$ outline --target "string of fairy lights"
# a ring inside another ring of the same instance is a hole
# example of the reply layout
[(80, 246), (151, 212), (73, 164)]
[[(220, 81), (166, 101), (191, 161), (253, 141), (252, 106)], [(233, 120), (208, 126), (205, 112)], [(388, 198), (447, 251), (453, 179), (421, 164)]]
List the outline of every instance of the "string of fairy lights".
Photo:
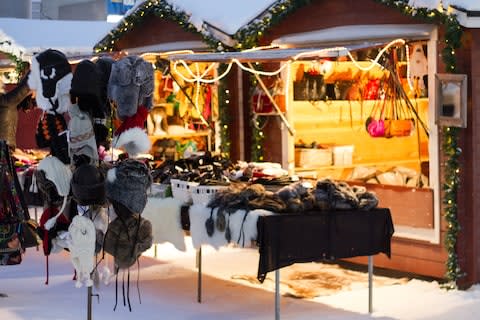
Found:
[[(457, 282), (464, 274), (460, 267), (456, 250), (456, 246), (459, 232), (461, 228), (458, 221), (457, 214), (458, 210), (457, 201), (457, 197), (460, 181), (460, 170), (459, 159), (462, 151), (459, 147), (459, 135), (460, 129), (455, 127), (442, 127), (442, 150), (445, 161), (442, 186), (444, 211), (443, 213), (447, 226), (444, 242), (448, 255), (446, 263), (446, 272), (445, 277), (447, 281), (445, 287), (449, 289), (457, 288)], [(397, 9), (406, 15), (421, 19), (427, 22), (443, 26), (445, 31), (444, 39), (445, 45), (442, 51), (441, 56), (447, 72), (452, 73), (457, 72), (456, 58), (455, 54), (457, 49), (461, 46), (462, 29), (455, 15), (453, 15), (450, 8), (445, 12), (441, 1), (437, 9), (416, 8), (409, 5), (407, 1), (381, 0), (375, 0), (375, 1)]]
[[(146, 18), (152, 15), (175, 22), (186, 31), (200, 35), (205, 43), (215, 51), (235, 51), (248, 49), (256, 47), (264, 33), (281, 21), (291, 13), (308, 4), (311, 0), (280, 0), (276, 2), (257, 19), (235, 33), (232, 37), (236, 43), (233, 48), (220, 41), (205, 28), (200, 31), (194, 24), (190, 22), (188, 14), (174, 7), (165, 0), (152, 0), (145, 2), (138, 6), (134, 12), (127, 16), (94, 47), (94, 53), (106, 53), (115, 51), (117, 42)], [(460, 227), (457, 218), (457, 196), (460, 180), (459, 175), (460, 171), (459, 160), (462, 151), (458, 146), (459, 128), (445, 127), (442, 130), (442, 149), (445, 161), (443, 180), (443, 191), (444, 217), (447, 223), (447, 228), (445, 238), (445, 245), (448, 252), (446, 278), (451, 288), (455, 287), (455, 283), (463, 274), (459, 266), (456, 251), (457, 238)], [(449, 10), (445, 11), (442, 5), (435, 9), (412, 7), (407, 0), (374, 0), (374, 1), (398, 10), (404, 14), (429, 23), (440, 25), (445, 29), (444, 37), (445, 45), (441, 52), (441, 56), (447, 72), (453, 73), (457, 72), (456, 57), (456, 51), (461, 45), (462, 29), (454, 15)], [(230, 105), (230, 93), (224, 76), (219, 82), (219, 113), (221, 145), (220, 150), (224, 155), (229, 156), (231, 146), (229, 128), (230, 119), (228, 109)], [(262, 131), (257, 129), (253, 126), (252, 150), (260, 151), (264, 136)], [(15, 62), (18, 74), (22, 74), (27, 64), (14, 55), (8, 55)], [(219, 64), (218, 71), (219, 75), (227, 74), (233, 64)], [(264, 158), (260, 152), (255, 152), (252, 156), (252, 160)], [(257, 85), (252, 76), (251, 86)], [(197, 73), (193, 73), (193, 78), (202, 76)]]

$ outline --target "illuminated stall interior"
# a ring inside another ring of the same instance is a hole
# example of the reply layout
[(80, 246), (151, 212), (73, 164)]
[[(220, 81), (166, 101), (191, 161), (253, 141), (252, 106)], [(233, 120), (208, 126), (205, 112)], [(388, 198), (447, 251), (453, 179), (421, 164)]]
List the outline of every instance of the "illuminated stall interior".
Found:
[(218, 119), (217, 85), (213, 80), (208, 83), (195, 81), (195, 77), (202, 76), (203, 80), (214, 79), (217, 70), (208, 64), (182, 65), (174, 64), (157, 54), (143, 54), (144, 59), (151, 62), (154, 66), (154, 73), (155, 77), (154, 86), (153, 106), (147, 119), (147, 132), (152, 143), (152, 148), (151, 152), (155, 160), (162, 161), (167, 159), (176, 160), (207, 151), (215, 151), (214, 134)]

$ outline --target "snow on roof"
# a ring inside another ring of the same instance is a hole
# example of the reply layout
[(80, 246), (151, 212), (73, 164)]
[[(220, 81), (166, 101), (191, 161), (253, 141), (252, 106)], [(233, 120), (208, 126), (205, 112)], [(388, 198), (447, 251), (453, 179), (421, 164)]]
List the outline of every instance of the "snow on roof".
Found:
[[(216, 37), (226, 44), (233, 45), (234, 43), (230, 36), (234, 34), (269, 8), (278, 0), (244, 0), (240, 1), (234, 0), (165, 0), (176, 12), (183, 12), (189, 16), (189, 21), (194, 25), (198, 32), (214, 33)], [(139, 10), (143, 10), (144, 6), (150, 4), (152, 0), (140, 0), (125, 14), (124, 18), (112, 26), (112, 30), (120, 28), (124, 23), (125, 19)], [(153, 2), (151, 5), (155, 7), (164, 5), (164, 3)], [(102, 40), (108, 36), (110, 30), (104, 33)], [(211, 26), (216, 30), (211, 29), (207, 31), (206, 25)]]
[[(241, 29), (246, 27), (251, 23), (256, 23), (255, 19), (259, 17), (276, 3), (281, 3), (285, 0), (204, 0), (200, 1), (196, 0), (164, 0), (160, 1), (144, 0), (140, 0), (126, 13), (125, 18), (112, 27), (112, 31), (122, 27), (126, 18), (131, 15), (136, 14), (146, 6), (159, 7), (170, 5), (178, 12), (183, 12), (187, 14), (189, 20), (200, 33), (209, 33), (217, 39), (230, 46), (235, 42), (232, 36)], [(461, 25), (472, 28), (480, 28), (480, 17), (475, 13), (480, 13), (480, 0), (409, 0), (408, 3), (412, 7), (443, 10), (450, 13), (456, 14)], [(102, 40), (108, 39), (110, 32), (106, 31)]]
[(34, 54), (50, 48), (59, 50), (65, 54), (69, 58), (90, 56), (94, 53), (93, 48), (97, 41), (112, 28), (113, 24), (102, 21), (82, 21), (60, 20), (43, 20), (29, 19), (7, 18), (0, 18), (0, 51), (13, 54), (22, 60), (29, 61)]
[(244, 0), (240, 1), (236, 0), (204, 0), (200, 1), (196, 0), (167, 0), (169, 3), (190, 15), (190, 21), (197, 26), (205, 22), (221, 30), (230, 35), (232, 35), (242, 27), (246, 25), (271, 6), (277, 0)]

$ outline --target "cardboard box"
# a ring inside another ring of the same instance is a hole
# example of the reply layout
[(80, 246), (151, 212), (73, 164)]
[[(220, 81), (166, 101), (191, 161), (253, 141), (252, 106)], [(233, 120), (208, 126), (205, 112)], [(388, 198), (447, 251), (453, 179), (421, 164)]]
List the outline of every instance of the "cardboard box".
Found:
[(343, 146), (334, 146), (333, 149), (333, 164), (336, 166), (345, 166), (352, 165), (353, 161), (353, 156), (354, 146), (352, 145), (345, 145)]
[(329, 148), (295, 148), (295, 167), (310, 168), (325, 166), (329, 166), (332, 165), (332, 149), (328, 147)]

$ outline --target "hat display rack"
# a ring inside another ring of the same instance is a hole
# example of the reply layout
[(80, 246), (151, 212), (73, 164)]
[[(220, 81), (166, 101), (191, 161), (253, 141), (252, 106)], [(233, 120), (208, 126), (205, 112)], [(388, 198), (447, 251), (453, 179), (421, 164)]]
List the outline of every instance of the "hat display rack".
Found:
[[(150, 150), (151, 144), (143, 125), (152, 106), (153, 84), (153, 65), (138, 56), (128, 56), (115, 60), (109, 57), (100, 57), (94, 61), (87, 59), (82, 60), (73, 68), (63, 53), (57, 50), (48, 49), (35, 55), (31, 62), (31, 69), (27, 82), (30, 89), (36, 92), (37, 103), (43, 114), (37, 125), (36, 141), (39, 148), (49, 148), (50, 154), (39, 163), (36, 174), (40, 179), (42, 200), (52, 210), (46, 210), (43, 223), (37, 233), (57, 235), (51, 232), (62, 223), (62, 232), (68, 232), (70, 237), (59, 250), (68, 249), (75, 269), (76, 287), (87, 286), (87, 319), (92, 320), (92, 296), (100, 297), (93, 293), (94, 278), (98, 275), (98, 266), (105, 256), (104, 242), (107, 236), (111, 221), (106, 209), (113, 203), (120, 203), (131, 215), (139, 214), (137, 236), (142, 236), (144, 251), (152, 245), (151, 222), (139, 216), (146, 204), (147, 190), (152, 182), (148, 167), (140, 161), (129, 158)], [(124, 149), (126, 156), (116, 163), (105, 163), (99, 152), (113, 147)], [(121, 124), (115, 131), (106, 126), (114, 112)], [(102, 249), (104, 254), (98, 262), (95, 257)], [(47, 285), (48, 281), (48, 256), (50, 250), (44, 251), (47, 259)], [(104, 212), (103, 216), (97, 221), (98, 212)], [(107, 172), (110, 179), (106, 182)]]

